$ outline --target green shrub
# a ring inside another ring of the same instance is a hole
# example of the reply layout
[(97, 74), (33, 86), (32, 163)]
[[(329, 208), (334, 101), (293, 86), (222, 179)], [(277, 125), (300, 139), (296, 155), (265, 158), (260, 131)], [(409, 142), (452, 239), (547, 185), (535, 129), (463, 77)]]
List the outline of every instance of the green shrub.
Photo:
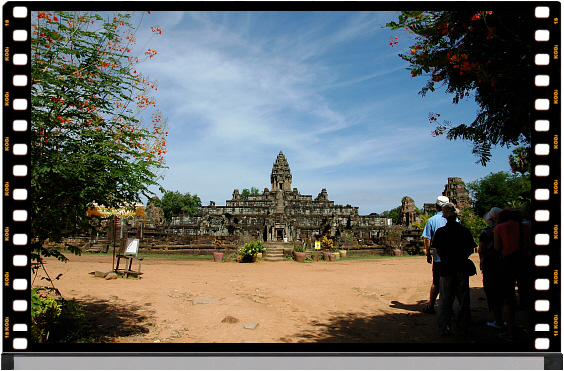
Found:
[(36, 287), (31, 292), (31, 314), (32, 318), (31, 327), (31, 338), (34, 343), (44, 343), (50, 341), (50, 335), (54, 335), (50, 342), (61, 342), (60, 338), (63, 336), (67, 337), (74, 334), (64, 332), (72, 331), (67, 327), (68, 323), (64, 323), (65, 321), (60, 318), (62, 313), (64, 312), (76, 319), (84, 317), (84, 308), (78, 304), (73, 300), (68, 301), (63, 299), (58, 300), (52, 297), (44, 297), (39, 295), (38, 291), (47, 289), (43, 287)]
[(39, 287), (32, 290), (31, 293), (31, 314), (32, 318), (31, 331), (32, 341), (38, 343), (45, 342), (48, 338), (50, 329), (56, 319), (60, 316), (62, 309), (60, 304), (54, 298), (48, 297), (43, 297), (38, 295), (37, 292), (43, 288)]
[(243, 260), (247, 260), (256, 254), (261, 253), (265, 250), (266, 250), (266, 247), (263, 242), (259, 240), (260, 241), (253, 241), (246, 243), (243, 247), (238, 250), (238, 252), (242, 257)]

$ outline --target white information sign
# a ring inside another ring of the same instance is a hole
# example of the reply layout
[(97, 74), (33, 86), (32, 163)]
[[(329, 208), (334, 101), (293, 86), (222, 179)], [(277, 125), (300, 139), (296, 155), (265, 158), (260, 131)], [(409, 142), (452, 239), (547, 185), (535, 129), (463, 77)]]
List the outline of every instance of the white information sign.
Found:
[(132, 239), (134, 240), (128, 239), (127, 243), (128, 242), (124, 255), (132, 255), (137, 256), (139, 244), (139, 240), (137, 239)]
[(315, 244), (315, 250), (320, 250), (321, 248), (321, 243), (320, 241), (316, 241)]

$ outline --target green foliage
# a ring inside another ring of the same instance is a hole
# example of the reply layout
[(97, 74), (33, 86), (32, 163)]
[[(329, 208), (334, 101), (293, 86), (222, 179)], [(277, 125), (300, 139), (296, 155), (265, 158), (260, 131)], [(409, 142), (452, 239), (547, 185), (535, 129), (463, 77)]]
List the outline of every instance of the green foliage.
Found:
[(253, 241), (246, 243), (243, 247), (238, 250), (238, 254), (242, 255), (243, 260), (248, 260), (253, 257), (252, 256), (256, 254), (261, 253), (266, 250), (266, 247), (262, 241), (258, 240), (257, 241)]
[(33, 289), (31, 292), (31, 317), (32, 315), (31, 331), (32, 341), (38, 343), (45, 342), (49, 337), (49, 333), (54, 321), (60, 316), (62, 309), (61, 304), (51, 297), (45, 297), (39, 296), (37, 292), (43, 288), (39, 287)]
[[(43, 245), (46, 240), (57, 241), (95, 229), (99, 223), (95, 217), (87, 217), (87, 209), (95, 203), (111, 208), (128, 206), (140, 201), (140, 195), (150, 196), (149, 186), (154, 184), (164, 168), (164, 154), (166, 150), (166, 124), (157, 110), (153, 112), (151, 125), (138, 118), (148, 106), (154, 106), (155, 102), (148, 94), (151, 89), (156, 87), (156, 82), (149, 81), (136, 71), (136, 66), (144, 60), (128, 54), (136, 31), (128, 22), (130, 14), (116, 14), (113, 20), (105, 20), (97, 14), (85, 12), (32, 12), (31, 59), (31, 164), (31, 221), (32, 259), (37, 260), (42, 256), (54, 256), (63, 261), (67, 259), (59, 252)], [(78, 247), (68, 246), (70, 252), (79, 253)], [(153, 57), (155, 51), (150, 49), (145, 58)]]
[(394, 224), (399, 224), (400, 222), (402, 205), (397, 207), (389, 211), (385, 211), (381, 213), (381, 217), (385, 217), (391, 219)]
[(149, 201), (162, 208), (165, 219), (170, 220), (173, 215), (184, 213), (194, 215), (201, 213), (202, 204), (200, 199), (196, 194), (192, 195), (188, 192), (182, 195), (179, 191), (164, 191), (163, 199), (150, 199)]
[(248, 200), (248, 199), (250, 195), (260, 195), (260, 193), (258, 189), (252, 186), (250, 190), (245, 188), (245, 189), (242, 190), (241, 195), (243, 199)]
[(433, 215), (429, 214), (430, 215), (425, 215), (421, 210), (417, 210), (420, 212), (419, 218), (420, 216), (421, 222), (417, 223), (413, 223), (413, 226), (422, 230), (423, 230), (427, 222)]
[(50, 297), (42, 297), (36, 293), (44, 288), (39, 287), (35, 288), (31, 291), (31, 314), (34, 319), (40, 316), (45, 316), (53, 318), (57, 318), (61, 312), (61, 307), (58, 302), (54, 299)]
[(300, 243), (296, 242), (295, 244), (294, 242), (294, 252), (305, 252), (305, 250), (304, 246)]
[(514, 149), (509, 157), (509, 163), (513, 174), (519, 173), (523, 176), (530, 176), (531, 168), (531, 160), (530, 156), (531, 146), (527, 147), (518, 147)]
[[(521, 87), (527, 86), (533, 63), (531, 46), (533, 29), (532, 18), (524, 16), (519, 9), (506, 9), (500, 11), (462, 10), (453, 11), (406, 11), (399, 13), (398, 22), (391, 22), (386, 25), (393, 30), (399, 30), (414, 43), (399, 57), (410, 63), (411, 77), (426, 75), (428, 80), (420, 95), (435, 91), (435, 83), (445, 87), (447, 92), (454, 94), (453, 103), (473, 97), (480, 108), (473, 123), (453, 126), (446, 120), (434, 130), (434, 136), (445, 134), (449, 140), (463, 139), (473, 143), (473, 152), (484, 166), (490, 160), (492, 146), (526, 144), (531, 143), (530, 104), (532, 91)], [(432, 123), (437, 123), (440, 114), (431, 113), (429, 118)], [(396, 38), (389, 43), (393, 46), (397, 44)]]
[(485, 215), (492, 207), (501, 207), (499, 208), (511, 207), (522, 210), (525, 218), (530, 219), (528, 205), (530, 205), (531, 181), (526, 177), (506, 172), (497, 172), (469, 183), (468, 186), (473, 202), (473, 210), (476, 215), (481, 216)]
[(460, 219), (460, 223), (471, 231), (473, 237), (476, 243), (478, 243), (481, 230), (489, 226), (487, 224), (483, 218), (483, 214), (475, 215), (469, 208), (465, 208), (459, 211), (461, 212)]
[(43, 297), (38, 295), (37, 291), (43, 288), (37, 288), (32, 291), (31, 301), (32, 305), (31, 340), (35, 343), (57, 343), (78, 342), (93, 335), (89, 331), (85, 331), (85, 325), (77, 326), (76, 323), (85, 317), (84, 308), (73, 300), (68, 301), (63, 299), (57, 300), (51, 297)]

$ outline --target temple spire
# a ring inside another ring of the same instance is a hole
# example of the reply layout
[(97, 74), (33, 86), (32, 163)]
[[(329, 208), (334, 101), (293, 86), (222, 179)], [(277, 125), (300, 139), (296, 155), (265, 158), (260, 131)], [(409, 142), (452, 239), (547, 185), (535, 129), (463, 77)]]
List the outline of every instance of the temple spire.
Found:
[(287, 191), (291, 191), (291, 185), (292, 177), (288, 163), (282, 151), (280, 151), (273, 165), (271, 176), (272, 191), (280, 190)]

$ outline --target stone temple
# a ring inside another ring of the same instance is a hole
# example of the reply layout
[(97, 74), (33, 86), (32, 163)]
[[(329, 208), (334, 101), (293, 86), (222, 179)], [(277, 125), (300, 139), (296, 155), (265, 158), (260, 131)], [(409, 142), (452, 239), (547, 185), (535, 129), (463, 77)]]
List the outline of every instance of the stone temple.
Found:
[(274, 162), (270, 177), (271, 186), (258, 195), (249, 195), (246, 200), (235, 188), (231, 200), (226, 200), (226, 206), (217, 206), (212, 202), (210, 206), (203, 207), (200, 215), (175, 215), (169, 227), (171, 232), (178, 236), (238, 236), (244, 239), (257, 238), (267, 242), (281, 242), (314, 241), (327, 232), (336, 237), (344, 237), (345, 234), (352, 239), (371, 239), (383, 235), (382, 228), (391, 224), (389, 220), (376, 215), (358, 216), (358, 207), (334, 205), (334, 201), (329, 200), (327, 191), (324, 187), (315, 199), (310, 195), (301, 195), (297, 188), (292, 188), (292, 174), (287, 160), (281, 150)]
[[(221, 251), (234, 251), (245, 243), (254, 240), (263, 240), (270, 249), (282, 246), (290, 248), (297, 242), (306, 246), (309, 252), (313, 249), (313, 243), (329, 232), (336, 245), (355, 253), (386, 255), (400, 249), (409, 254), (420, 254), (423, 248), (420, 228), (416, 225), (421, 222), (421, 212), (415, 206), (415, 201), (409, 196), (403, 197), (399, 225), (392, 225), (391, 219), (381, 217), (376, 214), (358, 215), (358, 207), (337, 205), (329, 199), (327, 191), (324, 187), (314, 199), (312, 195), (302, 195), (296, 187), (292, 188), (292, 174), (286, 157), (281, 151), (274, 162), (270, 176), (270, 188), (265, 188), (261, 194), (244, 197), (236, 188), (225, 206), (216, 206), (214, 202), (202, 208), (201, 213), (197, 215), (182, 214), (173, 216), (170, 222), (162, 219), (162, 210), (150, 202), (142, 215), (128, 219), (120, 218), (119, 226), (105, 220), (106, 233), (89, 236), (82, 236), (67, 242), (90, 249), (94, 246), (111, 244), (114, 238), (136, 238), (140, 240), (140, 252), (210, 254), (217, 249), (212, 242), (216, 239), (221, 240)], [(451, 177), (445, 187), (443, 195), (447, 196), (460, 208), (470, 206), (471, 200), (461, 178)], [(435, 204), (424, 204), (423, 213), (428, 216), (435, 214)]]

